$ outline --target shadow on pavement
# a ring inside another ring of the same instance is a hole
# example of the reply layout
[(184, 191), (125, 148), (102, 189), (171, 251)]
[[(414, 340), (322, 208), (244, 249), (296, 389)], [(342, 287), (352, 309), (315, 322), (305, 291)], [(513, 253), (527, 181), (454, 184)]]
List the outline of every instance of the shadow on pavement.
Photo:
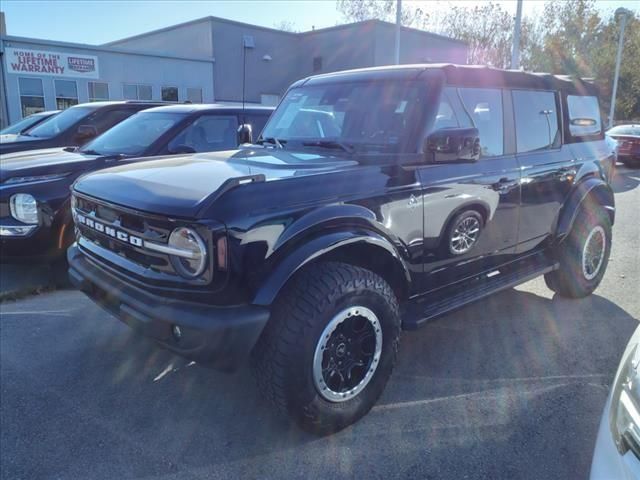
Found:
[[(3, 409), (13, 413), (3, 419), (4, 472), (16, 478), (123, 478), (127, 477), (206, 478), (357, 476), (364, 478), (586, 478), (598, 421), (620, 354), (638, 321), (610, 301), (596, 295), (581, 300), (551, 299), (512, 289), (453, 313), (403, 337), (397, 367), (384, 395), (370, 413), (357, 424), (331, 437), (317, 438), (300, 431), (263, 401), (247, 368), (229, 376), (184, 361), (163, 350), (89, 304), (42, 312), (27, 349), (16, 341), (18, 323), (27, 317), (9, 313), (3, 319)], [(25, 430), (25, 422), (34, 422), (27, 430), (37, 432), (23, 447), (5, 442)], [(25, 466), (25, 458), (40, 459)]]
[(612, 188), (615, 193), (621, 193), (632, 190), (640, 185), (640, 169), (631, 169), (619, 163), (616, 167), (612, 182)]

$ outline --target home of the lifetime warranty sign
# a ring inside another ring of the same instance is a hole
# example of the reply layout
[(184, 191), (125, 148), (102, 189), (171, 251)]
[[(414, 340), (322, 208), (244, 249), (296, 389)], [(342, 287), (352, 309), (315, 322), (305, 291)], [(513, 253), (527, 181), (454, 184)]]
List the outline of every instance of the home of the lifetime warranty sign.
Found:
[(98, 58), (94, 56), (73, 54), (64, 52), (50, 52), (26, 49), (10, 48), (5, 48), (5, 54), (8, 73), (79, 77), (98, 78)]

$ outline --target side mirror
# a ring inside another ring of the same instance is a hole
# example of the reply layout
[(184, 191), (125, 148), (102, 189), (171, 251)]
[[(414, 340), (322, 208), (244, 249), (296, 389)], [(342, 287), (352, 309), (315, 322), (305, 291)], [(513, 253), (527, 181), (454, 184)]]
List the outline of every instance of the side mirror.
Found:
[(81, 141), (86, 141), (90, 139), (95, 138), (98, 134), (96, 127), (92, 125), (81, 125), (77, 127), (76, 136), (76, 140)]
[(238, 145), (249, 143), (253, 143), (252, 128), (250, 124), (241, 124), (237, 131), (237, 139)]
[(480, 142), (479, 133), (477, 128), (448, 128), (438, 130), (429, 135), (425, 142), (424, 151), (427, 161), (434, 163), (449, 162), (474, 162), (480, 159)]
[(196, 150), (192, 147), (188, 145), (184, 144), (180, 144), (176, 146), (169, 149), (169, 153), (174, 154), (189, 154), (196, 153)]

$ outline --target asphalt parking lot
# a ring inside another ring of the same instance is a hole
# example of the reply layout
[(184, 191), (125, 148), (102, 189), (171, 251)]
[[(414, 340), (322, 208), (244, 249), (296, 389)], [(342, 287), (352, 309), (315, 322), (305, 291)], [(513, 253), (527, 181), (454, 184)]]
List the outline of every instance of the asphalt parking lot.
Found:
[(247, 478), (312, 478), (327, 477), (454, 479), (586, 479), (600, 416), (622, 350), (640, 318), (640, 172), (620, 167), (614, 183), (618, 210), (611, 264), (600, 288), (589, 299), (571, 300), (554, 297), (541, 278), (500, 294), (430, 323), (424, 329), (403, 335), (398, 367), (379, 403), (360, 423), (326, 439), (309, 436), (276, 415), (262, 400), (247, 367), (231, 376), (185, 362), (137, 336), (76, 291), (62, 290), (0, 304), (0, 433), (1, 477), (6, 479)]

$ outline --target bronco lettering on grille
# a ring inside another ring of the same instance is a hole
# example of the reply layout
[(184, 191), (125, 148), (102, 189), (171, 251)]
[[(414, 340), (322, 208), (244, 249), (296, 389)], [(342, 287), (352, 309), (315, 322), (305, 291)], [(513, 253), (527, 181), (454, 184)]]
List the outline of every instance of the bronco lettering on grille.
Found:
[(143, 247), (143, 239), (139, 237), (128, 234), (128, 233), (103, 224), (96, 221), (83, 215), (78, 213), (76, 216), (76, 223), (81, 224), (96, 231), (126, 243), (139, 247)]

